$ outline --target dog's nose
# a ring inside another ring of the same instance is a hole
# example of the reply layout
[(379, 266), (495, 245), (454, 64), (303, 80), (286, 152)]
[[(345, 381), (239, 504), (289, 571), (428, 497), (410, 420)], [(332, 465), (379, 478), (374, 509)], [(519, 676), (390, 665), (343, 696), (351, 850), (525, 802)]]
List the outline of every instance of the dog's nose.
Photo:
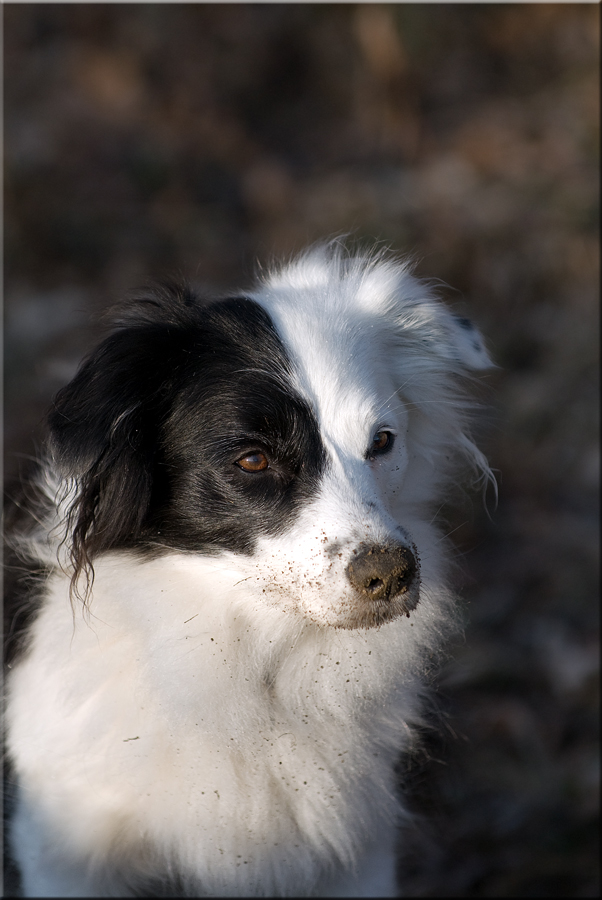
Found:
[(361, 544), (355, 553), (346, 570), (347, 577), (353, 587), (367, 599), (374, 601), (386, 601), (408, 590), (415, 579), (417, 571), (417, 563), (414, 555), (409, 548), (399, 545), (373, 545)]

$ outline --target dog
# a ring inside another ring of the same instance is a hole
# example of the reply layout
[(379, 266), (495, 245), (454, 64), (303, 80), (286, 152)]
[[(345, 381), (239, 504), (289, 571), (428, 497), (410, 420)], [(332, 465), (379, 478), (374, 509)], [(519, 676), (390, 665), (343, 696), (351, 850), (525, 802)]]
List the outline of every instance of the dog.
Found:
[(407, 264), (383, 253), (356, 255), (332, 243), (316, 247), (264, 276), (251, 291), (206, 300), (185, 285), (163, 285), (125, 305), (111, 332), (59, 393), (49, 414), (49, 442), (13, 548), (31, 571), (7, 683), (7, 754), (16, 788), (9, 838), (26, 896), (396, 896), (396, 832), (405, 815), (395, 773), (399, 755), (411, 748), (422, 711), (425, 671), (454, 617), (446, 541), (435, 515), (450, 489), (470, 472), (476, 480), (490, 478), (488, 464), (470, 436), (469, 378), (492, 365), (480, 335), (467, 319), (454, 316)]

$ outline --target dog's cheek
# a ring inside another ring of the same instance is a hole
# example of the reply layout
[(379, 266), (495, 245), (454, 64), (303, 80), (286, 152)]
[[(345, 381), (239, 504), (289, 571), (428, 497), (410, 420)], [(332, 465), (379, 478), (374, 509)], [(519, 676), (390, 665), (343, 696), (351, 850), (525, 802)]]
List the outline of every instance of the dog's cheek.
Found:
[(398, 440), (398, 444), (390, 455), (378, 459), (371, 465), (371, 474), (379, 505), (395, 518), (395, 510), (403, 498), (406, 475), (408, 467), (408, 452), (406, 443)]
[(287, 612), (295, 612), (322, 624), (333, 618), (329, 613), (333, 608), (344, 584), (344, 568), (342, 558), (329, 558), (325, 550), (329, 543), (325, 531), (319, 530), (312, 535), (294, 530), (288, 533), (285, 539), (275, 540), (268, 539), (260, 540), (254, 560), (253, 583), (263, 602), (277, 606)]

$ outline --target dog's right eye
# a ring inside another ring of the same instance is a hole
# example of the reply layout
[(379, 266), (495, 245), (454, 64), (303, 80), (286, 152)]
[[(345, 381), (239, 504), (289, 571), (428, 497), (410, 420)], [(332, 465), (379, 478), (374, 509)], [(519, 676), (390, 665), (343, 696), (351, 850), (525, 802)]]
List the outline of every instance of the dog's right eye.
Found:
[(238, 460), (235, 464), (245, 472), (254, 473), (263, 471), (269, 468), (269, 463), (267, 458), (264, 453), (258, 451), (256, 452), (247, 454)]

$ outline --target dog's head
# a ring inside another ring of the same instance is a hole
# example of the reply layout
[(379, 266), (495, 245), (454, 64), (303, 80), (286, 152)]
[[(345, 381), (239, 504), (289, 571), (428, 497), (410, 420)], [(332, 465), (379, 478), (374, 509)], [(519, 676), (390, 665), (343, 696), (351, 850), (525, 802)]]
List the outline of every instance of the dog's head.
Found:
[(116, 329), (85, 362), (74, 379), (58, 396), (50, 416), (52, 454), (59, 474), (74, 487), (68, 521), (75, 580), (105, 551), (127, 549), (144, 553), (174, 550), (225, 558), (263, 602), (283, 606), (324, 625), (352, 628), (378, 625), (414, 609), (419, 600), (422, 542), (417, 534), (459, 456), (485, 472), (486, 464), (466, 433), (466, 402), (458, 385), (459, 376), (490, 365), (480, 338), (467, 320), (455, 318), (403, 264), (316, 250), (267, 278), (257, 289), (243, 296), (201, 303), (188, 288), (164, 288), (132, 305)]

